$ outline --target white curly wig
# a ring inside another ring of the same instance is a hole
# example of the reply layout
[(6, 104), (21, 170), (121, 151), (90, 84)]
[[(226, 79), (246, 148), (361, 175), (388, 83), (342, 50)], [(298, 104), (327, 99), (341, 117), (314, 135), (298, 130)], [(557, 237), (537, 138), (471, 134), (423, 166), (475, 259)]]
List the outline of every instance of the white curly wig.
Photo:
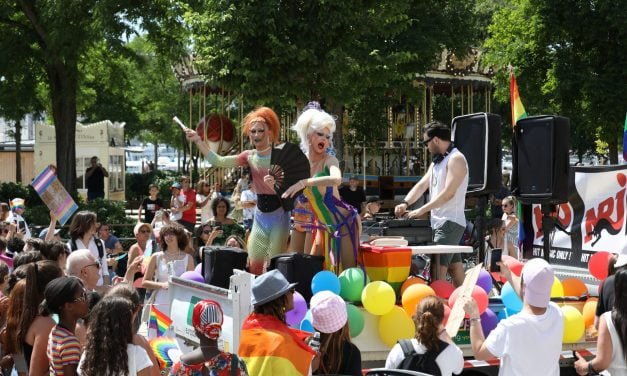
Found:
[(326, 112), (318, 109), (310, 108), (303, 112), (298, 118), (296, 122), (292, 127), (292, 128), (298, 135), (300, 139), (300, 144), (301, 148), (306, 155), (309, 150), (308, 145), (308, 136), (314, 132), (328, 128), (331, 135), (330, 143), (332, 147), (332, 138), (336, 128), (334, 117)]

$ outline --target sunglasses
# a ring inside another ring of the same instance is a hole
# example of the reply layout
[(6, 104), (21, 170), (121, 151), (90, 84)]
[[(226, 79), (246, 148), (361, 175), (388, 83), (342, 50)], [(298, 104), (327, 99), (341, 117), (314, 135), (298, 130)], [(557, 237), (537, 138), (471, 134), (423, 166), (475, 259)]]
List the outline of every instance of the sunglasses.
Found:
[(426, 140), (424, 140), (421, 142), (423, 146), (426, 146), (424, 147), (428, 146), (428, 145), (433, 139), (433, 137), (430, 138)]
[(295, 293), (296, 290), (295, 287), (293, 287), (289, 289), (289, 292), (293, 293), (291, 294)]
[(83, 267), (83, 269), (87, 268), (91, 266), (95, 266), (98, 270), (99, 268), (100, 270), (101, 266), (99, 262), (94, 262), (96, 263), (89, 264)]

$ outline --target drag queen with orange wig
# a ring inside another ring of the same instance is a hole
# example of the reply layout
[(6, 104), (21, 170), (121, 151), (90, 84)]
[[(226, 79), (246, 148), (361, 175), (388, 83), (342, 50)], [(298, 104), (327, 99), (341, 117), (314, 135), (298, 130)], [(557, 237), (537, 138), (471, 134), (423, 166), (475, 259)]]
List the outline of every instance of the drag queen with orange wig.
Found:
[[(317, 102), (310, 102), (295, 124), (292, 128), (299, 136), (302, 148), (310, 162), (310, 178), (301, 180), (286, 190), (282, 197), (291, 197), (304, 188), (303, 195), (297, 198), (295, 213), (295, 229), (292, 233), (291, 249), (308, 253), (325, 254), (327, 267), (336, 271), (356, 266), (359, 229), (360, 224), (357, 213), (354, 209), (340, 199), (338, 188), (342, 181), (342, 175), (337, 158), (328, 152), (332, 149), (332, 137), (336, 127), (334, 117), (321, 109)], [(312, 226), (311, 220), (299, 221), (299, 214), (311, 212), (315, 220)]]
[(264, 272), (267, 261), (273, 256), (282, 252), (286, 249), (290, 223), (290, 212), (285, 210), (282, 206), (281, 200), (272, 187), (274, 180), (268, 173), (270, 165), (272, 146), (278, 139), (280, 131), (280, 122), (275, 112), (267, 107), (259, 107), (244, 118), (243, 131), (244, 135), (248, 136), (253, 149), (244, 151), (238, 155), (232, 156), (220, 156), (210, 150), (197, 133), (191, 129), (186, 130), (187, 139), (195, 142), (199, 149), (213, 166), (228, 168), (241, 167), (249, 167), (251, 174), (252, 182), (258, 197), (252, 229), (247, 244), (249, 254), (250, 272), (258, 275)]

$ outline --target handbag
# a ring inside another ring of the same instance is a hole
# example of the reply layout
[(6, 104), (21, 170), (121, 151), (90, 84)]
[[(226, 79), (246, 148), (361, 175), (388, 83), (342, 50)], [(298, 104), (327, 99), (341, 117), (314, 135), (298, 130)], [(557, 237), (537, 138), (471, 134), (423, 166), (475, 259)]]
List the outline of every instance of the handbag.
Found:
[[(143, 308), (142, 307), (141, 322), (148, 322), (150, 315), (151, 307), (154, 303), (156, 298), (157, 293), (157, 289), (146, 289), (146, 291)], [(156, 259), (156, 267), (153, 276), (152, 280), (156, 282), (157, 280), (157, 275), (160, 259), (160, 254), (158, 253), (155, 255)]]

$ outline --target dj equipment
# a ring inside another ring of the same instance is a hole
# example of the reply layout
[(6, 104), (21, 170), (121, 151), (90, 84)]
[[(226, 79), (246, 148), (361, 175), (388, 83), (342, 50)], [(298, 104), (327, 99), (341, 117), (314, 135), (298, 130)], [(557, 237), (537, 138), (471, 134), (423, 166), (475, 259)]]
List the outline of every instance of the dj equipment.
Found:
[(411, 219), (392, 219), (394, 220), (389, 220), (382, 223), (383, 233), (384, 236), (404, 236), (410, 246), (420, 245), (424, 245), (432, 242), (432, 232), (431, 225), (429, 220)]
[(453, 118), (452, 127), (452, 140), (457, 148), (466, 158), (468, 165), (469, 180), (467, 194), (480, 195), (497, 192), (501, 185), (501, 155), (502, 151), (501, 144), (501, 116), (489, 113), (477, 113)]
[(535, 203), (546, 203), (555, 204), (567, 202), (568, 198), (569, 170), (570, 126), (570, 119), (558, 116), (535, 116), (519, 120), (516, 125), (513, 155), (512, 189), (522, 202)]
[(248, 256), (247, 252), (239, 248), (222, 246), (207, 246), (202, 248), (203, 259), (202, 264), (202, 274), (207, 284), (227, 289), (229, 288), (230, 278), (233, 274), (233, 269), (245, 270)]

